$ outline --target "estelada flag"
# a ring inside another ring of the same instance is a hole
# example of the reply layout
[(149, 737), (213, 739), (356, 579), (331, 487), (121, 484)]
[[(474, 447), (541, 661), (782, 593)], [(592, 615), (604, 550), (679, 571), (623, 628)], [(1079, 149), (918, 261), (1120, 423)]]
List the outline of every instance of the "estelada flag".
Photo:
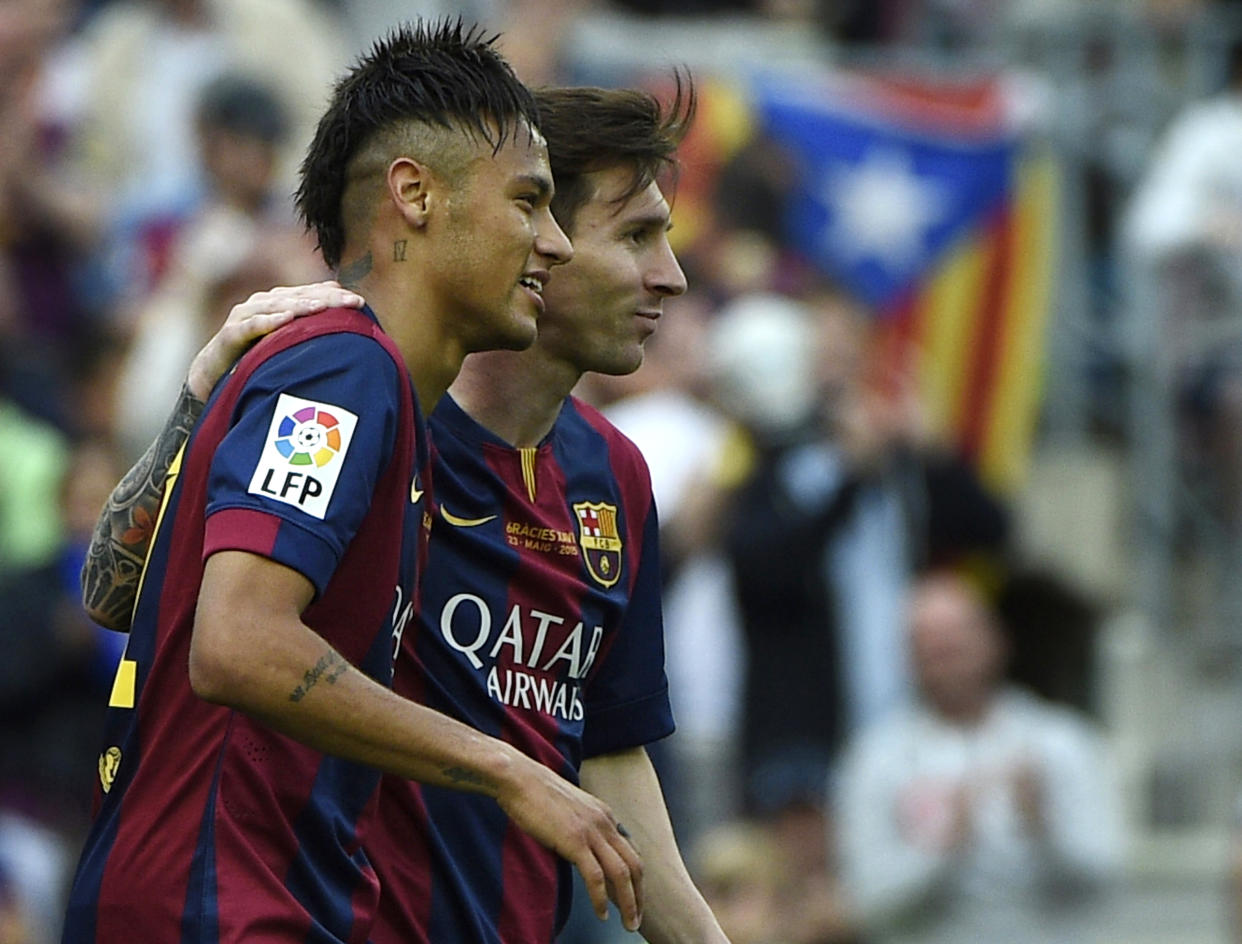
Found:
[(943, 83), (834, 71), (814, 77), (770, 75), (753, 78), (748, 89), (756, 126), (785, 147), (801, 165), (787, 224), (787, 238), (827, 274), (861, 298), (881, 318), (885, 355), (911, 367), (932, 422), (976, 465), (984, 481), (1001, 492), (1012, 491), (1020, 482), (1028, 461), (1040, 399), (1055, 244), (1057, 185), (1052, 155), (1018, 120), (1021, 102), (1013, 84), (1001, 77)]

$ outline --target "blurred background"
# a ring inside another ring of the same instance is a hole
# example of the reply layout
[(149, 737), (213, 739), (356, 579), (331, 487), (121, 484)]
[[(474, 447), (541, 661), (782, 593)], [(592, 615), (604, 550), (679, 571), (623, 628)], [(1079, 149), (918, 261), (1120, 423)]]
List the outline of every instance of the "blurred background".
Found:
[[(97, 511), (116, 480), (158, 431), (193, 354), (236, 302), (256, 290), (325, 275), (290, 209), (296, 166), (334, 76), (395, 18), (460, 13), (504, 33), (501, 46), (527, 83), (671, 86), (674, 66), (694, 73), (700, 109), (675, 182), (674, 240), (692, 289), (668, 306), (642, 368), (630, 378), (585, 378), (579, 394), (603, 407), (648, 455), (662, 518), (668, 663), (679, 733), (653, 748), (684, 852), (736, 944), (915, 941), (1242, 942), (1242, 82), (1242, 3), (1201, 0), (427, 0), (1, 0), (0, 5), (0, 661), (0, 944), (56, 941), (62, 894), (87, 821), (100, 718), (123, 639), (88, 623), (77, 605), (77, 574)], [(634, 938), (577, 915), (563, 941), (598, 944)]]

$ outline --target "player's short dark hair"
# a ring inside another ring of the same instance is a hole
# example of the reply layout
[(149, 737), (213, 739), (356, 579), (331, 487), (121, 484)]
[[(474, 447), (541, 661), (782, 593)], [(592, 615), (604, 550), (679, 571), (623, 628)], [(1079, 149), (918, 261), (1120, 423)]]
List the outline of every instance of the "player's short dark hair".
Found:
[(532, 95), (495, 48), (497, 35), (486, 36), (478, 26), (465, 26), (459, 18), (402, 24), (377, 41), (336, 85), (327, 110), (321, 119), (303, 164), (295, 203), (308, 228), (314, 230), (326, 264), (338, 267), (345, 239), (342, 205), (350, 161), (377, 134), (407, 123), (460, 131), (487, 141), (496, 152), (523, 122), (537, 129), (538, 112)]
[(635, 89), (607, 89), (591, 87), (540, 88), (534, 93), (540, 109), (540, 128), (547, 141), (555, 188), (552, 210), (559, 224), (571, 237), (575, 213), (594, 196), (588, 174), (618, 166), (630, 166), (633, 177), (617, 202), (622, 202), (645, 188), (667, 170), (676, 171), (676, 150), (690, 128), (696, 108), (696, 96), (691, 76), (674, 71), (675, 91), (667, 105), (651, 92)]

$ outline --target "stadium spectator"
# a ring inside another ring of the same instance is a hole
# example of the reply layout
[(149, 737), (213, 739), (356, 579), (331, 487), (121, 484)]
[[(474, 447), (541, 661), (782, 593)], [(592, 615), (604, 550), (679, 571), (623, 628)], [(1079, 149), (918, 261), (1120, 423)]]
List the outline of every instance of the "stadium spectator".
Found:
[[(1210, 644), (1237, 650), (1242, 587), (1235, 578), (1242, 556), (1242, 324), (1242, 169), (1235, 158), (1242, 143), (1242, 40), (1233, 40), (1228, 49), (1225, 87), (1220, 94), (1187, 105), (1173, 120), (1153, 150), (1122, 221), (1121, 245), (1128, 253), (1133, 332), (1127, 340), (1143, 370), (1144, 390), (1155, 398), (1145, 413), (1172, 425), (1168, 447), (1146, 427), (1139, 430), (1145, 468), (1143, 504), (1172, 530), (1197, 511), (1209, 527), (1200, 527), (1216, 544), (1202, 558), (1217, 607), (1198, 619)], [(1194, 501), (1172, 504), (1179, 495), (1193, 495)]]
[(781, 911), (780, 893), (785, 873), (782, 850), (769, 831), (757, 823), (739, 820), (714, 825), (697, 838), (692, 846), (690, 863), (694, 877), (732, 944), (777, 944)]
[(293, 191), (296, 165), (310, 139), (332, 79), (345, 61), (344, 39), (337, 23), (319, 4), (305, 0), (126, 0), (105, 5), (84, 27), (75, 67), (77, 101), (68, 106), (72, 121), (74, 158), (84, 185), (104, 198), (104, 221), (136, 222), (163, 214), (192, 200), (200, 182), (195, 141), (195, 104), (207, 84), (226, 71), (248, 74), (272, 89), (290, 109), (290, 133), (282, 148), (276, 176), (284, 193)]
[(870, 940), (908, 944), (970, 941), (1043, 942), (1062, 944), (1090, 939), (1092, 911), (1118, 870), (1120, 855), (1119, 795), (1100, 737), (1078, 713), (1052, 705), (1004, 683), (1005, 649), (999, 625), (981, 595), (961, 577), (940, 572), (921, 578), (909, 597), (909, 642), (919, 693), (919, 704), (898, 710), (857, 736), (841, 762), (835, 811), (844, 881), (855, 901)]
[(60, 518), (57, 512), (57, 490), (68, 460), (69, 448), (65, 435), (53, 426), (33, 417), (0, 389), (0, 442), (4, 442), (8, 457), (4, 466), (0, 491), (0, 575), (16, 569), (42, 566), (54, 557), (62, 535)]
[(223, 321), (231, 303), (274, 284), (294, 285), (326, 277), (326, 271), (277, 190), (276, 159), (288, 132), (287, 108), (267, 87), (241, 75), (225, 74), (205, 86), (196, 106), (198, 151), (207, 182), (202, 197), (186, 215), (150, 226), (143, 237), (148, 270), (139, 281), (149, 280), (154, 290), (139, 303), (126, 354), (116, 381), (115, 408), (116, 436), (128, 459), (136, 458), (160, 431), (168, 404), (175, 400), (185, 366)]
[(87, 440), (70, 448), (56, 483), (56, 506), (46, 517), (56, 523), (59, 537), (52, 554), (42, 561), (0, 573), (0, 645), (8, 655), (0, 675), (0, 872), (7, 872), (15, 902), (27, 919), (27, 931), (36, 944), (51, 944), (56, 941), (75, 850), (81, 845), (89, 819), (89, 805), (82, 789), (95, 768), (94, 751), (112, 673), (123, 646), (123, 636), (94, 626), (81, 611), (78, 578), (100, 503), (106, 499), (120, 469), (107, 443)]
[[(824, 777), (844, 730), (844, 683), (831, 595), (823, 577), (823, 555), (841, 521), (840, 475), (832, 475), (834, 461), (817, 423), (812, 350), (815, 330), (808, 310), (792, 300), (774, 294), (740, 297), (716, 316), (708, 342), (710, 364), (724, 411), (743, 425), (749, 438), (742, 442), (744, 475), (730, 477), (735, 485), (719, 524), (732, 577), (745, 644), (746, 673), (742, 693), (740, 764), (749, 777), (786, 751), (818, 757)], [(747, 784), (750, 805), (756, 801), (753, 784)]]
[(84, 284), (85, 264), (95, 245), (94, 211), (69, 182), (64, 171), (66, 130), (50, 101), (53, 74), (69, 29), (72, 7), (69, 0), (15, 0), (0, 10), (0, 146), (0, 364), (6, 395), (28, 412), (67, 431), (72, 425), (73, 398), (65, 393), (79, 353), (91, 345), (91, 316), (99, 312)]
[(651, 472), (653, 493), (660, 512), (660, 538), (667, 668), (677, 732), (659, 745), (665, 752), (655, 757), (679, 837), (689, 844), (708, 826), (728, 820), (742, 812), (737, 753), (743, 653), (731, 579), (718, 542), (718, 503), (725, 491), (717, 477), (729, 474), (723, 465), (734, 426), (711, 402), (705, 357), (705, 342), (712, 318), (702, 295), (690, 294), (667, 305), (661, 329), (647, 342), (642, 369), (624, 377), (589, 373), (578, 387), (641, 449)]

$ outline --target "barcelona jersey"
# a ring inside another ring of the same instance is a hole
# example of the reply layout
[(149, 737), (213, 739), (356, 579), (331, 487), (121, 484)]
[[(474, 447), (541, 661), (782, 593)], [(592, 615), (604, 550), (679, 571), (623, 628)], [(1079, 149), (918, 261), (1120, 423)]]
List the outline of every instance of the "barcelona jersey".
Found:
[(64, 935), (65, 942), (228, 944), (247, 942), (361, 942), (367, 940), (378, 895), (376, 876), (363, 850), (377, 801), (378, 771), (312, 750), (238, 711), (207, 703), (193, 694), (187, 668), (196, 601), (206, 559), (217, 551), (234, 550), (265, 556), (306, 576), (316, 593), (302, 620), (354, 665), (385, 686), (391, 682), (396, 604), (414, 593), (424, 500), (417, 472), (428, 456), (418, 405), (404, 363), (369, 311), (341, 310), (291, 324), (259, 342), (217, 388), (173, 472), (140, 589), (129, 640), (112, 692), (96, 790), (96, 815), (74, 880)]
[[(446, 394), (431, 416), (435, 495), (421, 604), (404, 629), (393, 689), (514, 746), (575, 782), (582, 758), (649, 743), (672, 732), (664, 666), (656, 514), (646, 465), (636, 447), (591, 407), (569, 397), (549, 435), (535, 448), (513, 448), (474, 421)], [(380, 914), (373, 932), (374, 944), (454, 941), (475, 944), (548, 944), (567, 916), (571, 884), (568, 863), (514, 826), (492, 798), (385, 777), (381, 790), (380, 825), (369, 845), (382, 885)]]

